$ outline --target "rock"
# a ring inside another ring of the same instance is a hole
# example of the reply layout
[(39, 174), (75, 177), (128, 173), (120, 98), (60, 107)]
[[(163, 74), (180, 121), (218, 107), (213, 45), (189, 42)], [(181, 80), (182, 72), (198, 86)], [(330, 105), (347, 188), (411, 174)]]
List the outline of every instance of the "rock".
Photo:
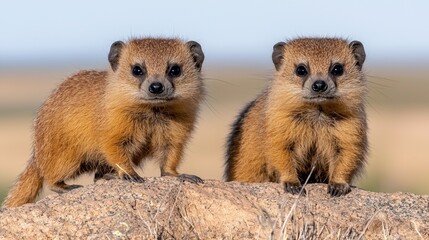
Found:
[(327, 188), (326, 184), (311, 184), (306, 186), (307, 196), (298, 196), (285, 193), (280, 184), (270, 183), (261, 183), (255, 184), (206, 180), (204, 184), (199, 185), (181, 181), (173, 177), (147, 178), (144, 183), (132, 183), (120, 180), (101, 181), (61, 195), (51, 195), (35, 203), (9, 209), (4, 208), (0, 210), (0, 239), (168, 239), (349, 239), (429, 239), (429, 196), (422, 196), (406, 193), (376, 193), (354, 188), (350, 194), (337, 198), (331, 198), (326, 192)]

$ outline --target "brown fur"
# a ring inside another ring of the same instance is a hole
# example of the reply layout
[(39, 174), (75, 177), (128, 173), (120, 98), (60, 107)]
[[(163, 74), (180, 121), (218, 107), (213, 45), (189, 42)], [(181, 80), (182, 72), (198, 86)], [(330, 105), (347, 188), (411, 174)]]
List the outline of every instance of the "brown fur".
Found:
[[(131, 40), (126, 43), (118, 42), (113, 44), (109, 58), (112, 68), (107, 71), (82, 71), (64, 81), (48, 99), (41, 108), (35, 122), (34, 154), (26, 169), (10, 192), (4, 203), (5, 207), (14, 207), (34, 201), (43, 182), (51, 189), (57, 192), (63, 192), (80, 186), (64, 184), (64, 180), (71, 179), (84, 172), (96, 170), (95, 178), (101, 178), (107, 173), (112, 172), (123, 178), (139, 182), (143, 179), (133, 170), (133, 165), (139, 165), (144, 158), (153, 158), (159, 161), (162, 176), (178, 176), (177, 168), (182, 158), (184, 148), (194, 127), (200, 101), (203, 96), (203, 85), (200, 74), (200, 69), (204, 56), (201, 50), (196, 57), (195, 48), (201, 49), (196, 42), (185, 43), (177, 39), (157, 39), (148, 38)], [(150, 83), (158, 80), (169, 86), (173, 93), (165, 99), (154, 99), (147, 90)], [(167, 76), (169, 64), (181, 65), (181, 75), (175, 78)], [(140, 78), (132, 75), (132, 67), (135, 63), (145, 67), (147, 73)]]
[[(273, 59), (277, 70), (274, 78), (267, 89), (250, 104), (241, 114), (236, 121), (229, 137), (225, 175), (226, 181), (263, 182), (270, 181), (284, 183), (287, 192), (298, 193), (301, 189), (301, 185), (306, 179), (314, 165), (315, 169), (309, 182), (329, 183), (328, 192), (335, 197), (350, 192), (349, 185), (364, 165), (367, 152), (367, 127), (365, 109), (365, 99), (367, 90), (365, 77), (361, 70), (365, 55), (362, 45), (347, 42), (341, 39), (315, 38), (302, 38), (279, 44), (274, 47)], [(310, 83), (318, 79), (326, 80), (335, 90), (328, 99), (308, 99), (311, 94)], [(341, 63), (345, 68), (342, 76), (334, 77), (330, 75), (330, 69), (334, 63)], [(308, 76), (304, 79), (295, 73), (296, 67), (304, 63), (308, 68)]]

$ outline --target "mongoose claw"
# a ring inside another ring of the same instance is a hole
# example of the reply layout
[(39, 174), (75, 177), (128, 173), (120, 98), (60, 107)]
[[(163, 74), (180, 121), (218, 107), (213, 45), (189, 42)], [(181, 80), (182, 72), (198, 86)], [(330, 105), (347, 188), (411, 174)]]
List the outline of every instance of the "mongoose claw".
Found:
[(345, 183), (330, 183), (328, 184), (327, 193), (332, 197), (337, 197), (342, 196), (348, 194), (351, 190), (349, 184)]
[(182, 174), (178, 175), (178, 178), (183, 181), (192, 182), (190, 183), (201, 184), (205, 182), (199, 177), (194, 175), (185, 174)]
[(306, 195), (306, 191), (300, 183), (284, 182), (285, 191), (292, 194), (299, 194), (301, 192), (302, 195)]
[(136, 174), (134, 175), (124, 174), (122, 177), (122, 179), (127, 180), (133, 182), (139, 183), (143, 183), (145, 180), (143, 178)]

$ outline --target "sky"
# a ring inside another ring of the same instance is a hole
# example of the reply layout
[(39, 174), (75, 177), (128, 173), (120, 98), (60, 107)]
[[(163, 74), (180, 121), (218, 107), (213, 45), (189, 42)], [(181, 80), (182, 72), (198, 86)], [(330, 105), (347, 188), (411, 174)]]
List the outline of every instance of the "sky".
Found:
[(88, 61), (107, 62), (107, 54), (111, 43), (117, 40), (125, 40), (131, 37), (178, 37), (199, 42), (202, 46), (208, 62), (250, 62), (271, 63), (272, 46), (277, 42), (301, 36), (340, 37), (363, 42), (369, 60), (376, 62), (416, 62), (422, 59), (429, 60), (429, 1), (372, 1), (368, 0), (354, 1), (320, 1), (298, 0), (294, 1), (278, 0), (193, 0), (171, 1), (163, 0), (141, 1), (79, 0), (69, 1), (47, 0), (29, 1), (10, 0), (0, 3), (0, 66), (75, 61)]

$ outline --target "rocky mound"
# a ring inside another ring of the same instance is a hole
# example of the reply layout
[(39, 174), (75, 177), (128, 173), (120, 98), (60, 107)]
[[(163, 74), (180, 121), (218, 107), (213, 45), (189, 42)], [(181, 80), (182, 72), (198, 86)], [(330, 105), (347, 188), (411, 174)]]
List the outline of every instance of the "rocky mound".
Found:
[(429, 196), (422, 196), (406, 193), (376, 193), (354, 188), (350, 194), (339, 198), (331, 198), (326, 192), (327, 185), (321, 184), (306, 185), (307, 195), (299, 197), (285, 193), (280, 185), (272, 183), (250, 184), (232, 182), (228, 183), (209, 180), (199, 185), (180, 181), (171, 177), (147, 178), (145, 182), (140, 184), (119, 180), (102, 181), (61, 195), (51, 195), (33, 204), (28, 204), (18, 208), (0, 210), (0, 239), (74, 239), (78, 238), (93, 239), (282, 239), (292, 237), (296, 239), (389, 239), (393, 238), (414, 239), (429, 239)]

